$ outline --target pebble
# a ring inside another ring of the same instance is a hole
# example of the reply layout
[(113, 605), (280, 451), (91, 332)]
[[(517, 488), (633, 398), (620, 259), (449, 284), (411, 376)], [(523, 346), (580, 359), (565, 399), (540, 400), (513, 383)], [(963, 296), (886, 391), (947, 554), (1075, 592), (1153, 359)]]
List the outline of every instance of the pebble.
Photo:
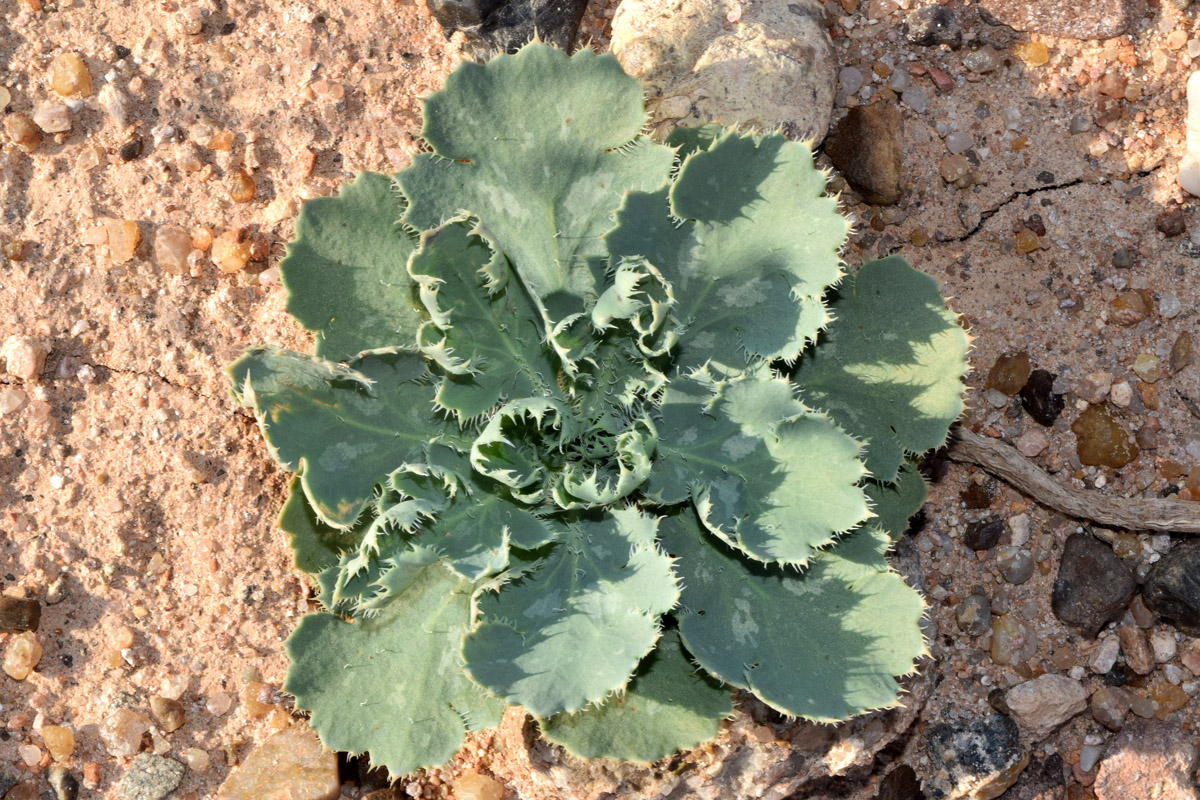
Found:
[(931, 797), (984, 798), (997, 798), (1014, 784), (1029, 761), (1029, 754), (1021, 747), (1019, 727), (1010, 717), (996, 714), (962, 723), (933, 725), (929, 729), (925, 746), (932, 768), (924, 783), (925, 793)]
[(1093, 122), (1088, 116), (1078, 114), (1071, 117), (1069, 124), (1069, 133), (1074, 134), (1084, 133), (1093, 127)]
[(1039, 67), (1047, 63), (1049, 59), (1049, 50), (1043, 42), (1019, 42), (1013, 46), (1012, 51), (1029, 69)]
[(22, 389), (9, 387), (0, 387), (0, 417), (17, 411), (24, 407), (28, 400), (28, 396)]
[(3, 671), (10, 677), (18, 681), (24, 681), (38, 664), (42, 655), (43, 649), (39, 638), (35, 632), (24, 632), (16, 635), (9, 639), (5, 652), (2, 664)]
[(1200, 675), (1200, 640), (1192, 640), (1189, 644), (1185, 646), (1180, 654), (1180, 660), (1184, 667), (1195, 675)]
[(987, 376), (985, 386), (991, 389), (995, 389), (1010, 397), (1016, 396), (1028, 380), (1032, 371), (1032, 367), (1028, 355), (1022, 351), (1014, 354), (1004, 354), (997, 358)]
[(987, 519), (969, 523), (963, 533), (962, 541), (965, 546), (973, 550), (989, 550), (997, 544), (1004, 533), (1004, 522), (998, 518), (992, 517)]
[(948, 151), (953, 154), (958, 155), (966, 152), (975, 146), (975, 141), (971, 135), (960, 132), (951, 132), (944, 140)]
[(1139, 450), (1106, 406), (1093, 405), (1088, 407), (1073, 423), (1070, 429), (1077, 435), (1077, 453), (1081, 463), (1085, 465), (1119, 468), (1135, 460), (1139, 454)]
[(39, 800), (39, 793), (32, 783), (24, 782), (13, 785), (4, 796), (4, 800)]
[(1200, 636), (1200, 581), (1195, 580), (1200, 571), (1200, 541), (1191, 540), (1179, 543), (1150, 569), (1142, 589), (1142, 595), (1147, 607), (1189, 635)]
[(34, 152), (41, 144), (43, 140), (42, 132), (35, 122), (27, 115), (19, 113), (6, 115), (4, 122), (6, 132), (12, 142), (23, 152), (27, 154)]
[(114, 757), (125, 758), (136, 754), (141, 750), (143, 736), (150, 728), (150, 720), (144, 715), (130, 708), (116, 708), (111, 711), (100, 726), (99, 733), (101, 741), (106, 751)]
[(206, 750), (194, 747), (185, 749), (180, 753), (189, 769), (195, 772), (203, 772), (207, 770), (210, 762), (210, 757)]
[(1128, 382), (1122, 381), (1112, 385), (1110, 392), (1110, 398), (1113, 404), (1122, 408), (1128, 407), (1132, 401), (1133, 397), (1133, 388)]
[(135, 757), (128, 770), (118, 783), (116, 787), (118, 793), (127, 800), (161, 800), (175, 790), (181, 782), (186, 769), (185, 765), (174, 759), (148, 753), (141, 753)]
[(1156, 219), (1155, 224), (1156, 229), (1168, 238), (1172, 238), (1183, 234), (1187, 231), (1185, 215), (1181, 207), (1175, 206), (1159, 214)]
[(10, 375), (24, 381), (35, 381), (41, 378), (48, 350), (34, 338), (20, 335), (12, 335), (6, 339), (0, 349), (0, 359), (5, 360), (5, 371)]
[(84, 61), (78, 54), (71, 52), (66, 52), (55, 57), (50, 66), (50, 86), (59, 96), (75, 98), (88, 97), (92, 94), (93, 86), (90, 73)]
[(929, 46), (946, 45), (956, 49), (962, 42), (962, 30), (952, 9), (944, 5), (935, 3), (912, 10), (906, 17), (901, 29), (904, 36), (910, 43), (921, 46)]
[(217, 692), (209, 696), (205, 704), (206, 710), (211, 714), (215, 716), (221, 716), (228, 712), (232, 707), (233, 703), (233, 698), (228, 692)]
[(1032, 576), (1036, 566), (1032, 555), (1027, 551), (1017, 547), (1006, 545), (996, 548), (996, 564), (1005, 580), (1011, 584), (1018, 585), (1027, 582)]
[(122, 161), (129, 162), (135, 160), (142, 154), (144, 145), (143, 140), (138, 136), (134, 136), (124, 143), (118, 150), (118, 154)]
[(41, 733), (44, 744), (54, 760), (61, 762), (67, 762), (74, 752), (75, 742), (73, 732), (68, 727), (45, 725), (42, 729)]
[(966, 634), (970, 636), (979, 636), (990, 630), (991, 622), (990, 600), (986, 595), (979, 593), (973, 593), (958, 603), (955, 609), (955, 616), (958, 627)]
[(1124, 612), (1133, 596), (1136, 586), (1133, 574), (1110, 547), (1087, 534), (1077, 533), (1068, 537), (1065, 543), (1052, 593), (1052, 611), (1061, 621), (1080, 630), (1088, 637), (1095, 637), (1103, 626)]
[(991, 622), (991, 638), (990, 656), (993, 662), (1002, 666), (1019, 664), (1031, 658), (1037, 652), (1038, 642), (1036, 634), (1028, 624), (1013, 613), (995, 615)]
[(508, 795), (508, 790), (503, 784), (490, 777), (476, 773), (470, 773), (459, 776), (452, 783), (453, 794), (456, 800), (504, 800)]
[(914, 112), (918, 114), (924, 114), (928, 109), (928, 97), (925, 91), (919, 87), (911, 86), (902, 92), (901, 101)]
[(1126, 666), (1138, 675), (1147, 675), (1154, 671), (1155, 665), (1155, 660), (1144, 630), (1132, 624), (1123, 624), (1118, 627), (1117, 631), (1122, 653), (1125, 659)]
[(1011, 543), (1015, 546), (1022, 546), (1028, 542), (1032, 531), (1032, 523), (1028, 515), (1024, 514), (1019, 514), (1010, 518), (1008, 521), (1009, 528), (1011, 532)]
[(1123, 727), (1125, 718), (1131, 707), (1131, 698), (1129, 693), (1119, 687), (1109, 686), (1102, 686), (1093, 693), (1090, 699), (1090, 711), (1094, 720), (1112, 731), (1119, 731)]
[(241, 230), (230, 230), (222, 233), (213, 240), (211, 248), (211, 257), (213, 262), (222, 273), (229, 274), (241, 271), (250, 260), (251, 252), (251, 242), (244, 240)]
[(824, 150), (835, 166), (868, 203), (882, 205), (895, 204), (903, 196), (906, 180), (902, 145), (903, 125), (899, 112), (892, 103), (876, 103), (871, 105), (852, 108), (835, 127)]
[(79, 782), (66, 768), (60, 765), (56, 765), (49, 770), (48, 781), (55, 793), (56, 800), (76, 800), (79, 790)]
[(1100, 641), (1089, 657), (1088, 666), (1091, 671), (1098, 674), (1107, 674), (1116, 663), (1119, 654), (1120, 646), (1119, 639), (1115, 636), (1108, 636)]
[(1006, 693), (1005, 702), (1012, 716), (1022, 728), (1030, 732), (1035, 741), (1044, 738), (1068, 720), (1088, 709), (1088, 692), (1081, 682), (1062, 675), (1045, 674), (1015, 686)]
[(1002, 63), (1001, 56), (992, 48), (986, 45), (964, 56), (963, 66), (972, 72), (983, 74), (993, 71)]
[(52, 101), (43, 101), (34, 107), (32, 118), (33, 122), (45, 133), (57, 133), (71, 131), (72, 123), (69, 109), (65, 104)]
[(1103, 371), (1098, 371), (1087, 374), (1075, 387), (1075, 394), (1092, 405), (1100, 403), (1107, 397), (1113, 382), (1113, 374)]
[(314, 733), (305, 726), (293, 726), (271, 736), (246, 756), (240, 767), (233, 771), (218, 790), (217, 800), (257, 800), (274, 795), (285, 796), (292, 800), (333, 800), (340, 795), (340, 786), (336, 754), (326, 749)]
[(230, 197), (236, 203), (247, 203), (253, 200), (256, 192), (256, 186), (255, 182), (248, 172), (244, 169), (240, 169), (235, 172), (230, 185)]
[[(822, 21), (826, 12), (818, 0), (775, 0), (738, 4), (741, 14), (736, 25), (729, 22), (727, 14), (715, 13), (711, 0), (679, 0), (668, 9), (658, 0), (623, 0), (612, 19), (610, 48), (627, 73), (639, 80), (646, 89), (651, 126), (667, 131), (677, 125), (692, 126), (722, 120), (761, 130), (782, 130), (791, 137), (813, 136), (819, 143), (828, 131), (837, 89), (838, 61)], [(657, 107), (661, 98), (692, 97), (688, 116), (675, 121), (659, 115)]]
[(1131, 290), (1120, 293), (1111, 303), (1112, 312), (1109, 319), (1124, 327), (1131, 327), (1146, 319), (1150, 312), (1151, 307), (1144, 294), (1139, 291)]
[(1032, 371), (1019, 393), (1022, 406), (1037, 423), (1049, 427), (1053, 425), (1064, 407), (1063, 395), (1052, 391), (1056, 376), (1043, 369), (1037, 369)]
[(158, 722), (160, 728), (166, 733), (170, 733), (180, 728), (184, 723), (186, 715), (183, 705), (176, 700), (156, 695), (152, 695), (149, 701), (151, 712)]
[(1100, 764), (1094, 787), (1096, 800), (1129, 800), (1133, 798), (1154, 798), (1158, 800), (1195, 800), (1195, 785), (1191, 777), (1197, 761), (1197, 750), (1193, 734), (1183, 732), (1176, 725), (1154, 720), (1132, 720), (1109, 744), (1107, 755)]
[(6, 111), (11, 101), (11, 94), (7, 87), (0, 85), (0, 112)]
[(192, 238), (190, 233), (182, 227), (175, 225), (163, 225), (156, 228), (153, 246), (155, 259), (159, 266), (166, 272), (179, 275), (186, 274), (188, 270), (187, 258), (192, 248)]
[(1016, 448), (1021, 454), (1027, 458), (1034, 458), (1043, 452), (1049, 444), (1049, 438), (1046, 433), (1038, 429), (1033, 429), (1022, 434), (1015, 443)]
[[(38, 600), (31, 598), (16, 598), (0, 595), (0, 631), (17, 633), (38, 630), (41, 614), (41, 604)], [(3, 413), (2, 407), (0, 413)]]
[(839, 94), (844, 98), (854, 95), (861, 89), (865, 82), (864, 77), (861, 71), (854, 67), (843, 67), (839, 72)]
[(964, 180), (969, 175), (971, 167), (970, 163), (963, 155), (949, 155), (942, 158), (939, 163), (939, 174), (946, 183), (957, 184)]
[(138, 246), (141, 240), (141, 235), (136, 222), (128, 220), (109, 219), (104, 221), (104, 226), (108, 242), (110, 258), (113, 265), (118, 265), (126, 263), (134, 258)]
[(113, 83), (107, 83), (101, 89), (98, 95), (98, 102), (111, 119), (114, 125), (119, 131), (123, 131), (129, 124), (130, 118), (128, 98), (126, 94)]
[(1177, 338), (1170, 351), (1168, 364), (1172, 374), (1177, 373), (1188, 366), (1190, 364), (1191, 346), (1191, 337), (1189, 331), (1184, 331)]
[(1139, 353), (1136, 357), (1134, 363), (1131, 368), (1136, 375), (1143, 381), (1147, 383), (1154, 383), (1161, 379), (1163, 376), (1161, 359), (1152, 353)]

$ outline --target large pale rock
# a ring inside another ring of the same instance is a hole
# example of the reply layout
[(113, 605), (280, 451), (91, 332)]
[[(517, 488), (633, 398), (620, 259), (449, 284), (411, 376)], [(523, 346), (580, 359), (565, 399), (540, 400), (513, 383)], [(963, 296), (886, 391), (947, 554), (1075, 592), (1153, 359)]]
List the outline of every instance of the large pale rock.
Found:
[(38, 380), (42, 374), (48, 350), (38, 341), (30, 337), (17, 335), (13, 335), (6, 339), (0, 349), (0, 358), (6, 362), (6, 370), (8, 374), (23, 380)]
[(1005, 701), (1012, 715), (1021, 727), (1030, 732), (1036, 740), (1043, 738), (1064, 723), (1087, 708), (1088, 692), (1082, 683), (1062, 675), (1047, 674), (1018, 685), (1009, 690), (1005, 696)]
[(303, 726), (292, 726), (270, 737), (249, 754), (238, 769), (228, 777), (217, 793), (217, 800), (333, 800), (340, 795), (340, 786), (336, 755), (324, 747), (314, 732)]
[(1191, 775), (1198, 759), (1194, 737), (1174, 725), (1156, 720), (1135, 720), (1127, 725), (1110, 743), (1107, 756), (1101, 762), (1094, 786), (1096, 800), (1129, 800), (1133, 798), (1153, 798), (1157, 800), (1196, 800), (1197, 794)]
[(651, 126), (660, 137), (676, 126), (690, 127), (710, 122), (767, 131), (779, 129), (792, 138), (812, 136), (819, 142), (827, 133), (836, 87), (836, 61), (822, 21), (823, 9), (815, 0), (762, 0), (752, 3), (729, 0), (623, 0), (613, 19), (611, 49), (626, 71), (646, 85)]

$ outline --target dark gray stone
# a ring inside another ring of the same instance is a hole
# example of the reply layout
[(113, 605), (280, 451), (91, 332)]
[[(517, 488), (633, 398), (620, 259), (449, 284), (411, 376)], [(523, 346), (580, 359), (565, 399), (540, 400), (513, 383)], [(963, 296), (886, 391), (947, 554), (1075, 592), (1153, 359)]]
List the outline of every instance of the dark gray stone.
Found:
[(962, 540), (963, 545), (973, 550), (989, 550), (997, 544), (1003, 535), (1005, 528), (1003, 521), (994, 517), (967, 524)]
[(1134, 595), (1136, 586), (1133, 574), (1109, 546), (1086, 534), (1074, 534), (1066, 540), (1053, 590), (1051, 603), (1054, 614), (1063, 622), (1094, 638), (1103, 626), (1123, 613)]
[(1027, 413), (1038, 423), (1047, 427), (1052, 426), (1064, 408), (1064, 395), (1054, 393), (1052, 388), (1056, 378), (1054, 374), (1042, 369), (1036, 369), (1031, 372), (1026, 383), (1019, 393), (1020, 400)]
[(990, 602), (989, 598), (984, 594), (976, 592), (963, 599), (955, 609), (955, 616), (958, 627), (966, 634), (972, 636), (979, 636), (990, 630), (991, 617)]
[(1014, 783), (1028, 762), (1028, 756), (1022, 747), (1016, 722), (1007, 716), (993, 715), (959, 725), (941, 724), (929, 728), (926, 746), (933, 768), (924, 785), (925, 794), (932, 800), (968, 797), (997, 797)]
[(430, 11), (448, 36), (456, 31), (462, 31), (476, 44), (481, 56), (486, 55), (489, 50), (512, 53), (534, 38), (535, 32), (540, 40), (564, 50), (572, 49), (587, 0), (429, 0)]
[(1179, 543), (1151, 569), (1142, 588), (1143, 599), (1146, 606), (1189, 635), (1200, 636), (1200, 539)]
[(903, 33), (909, 42), (922, 46), (947, 45), (956, 49), (962, 42), (962, 31), (953, 11), (944, 5), (935, 4), (921, 7), (909, 13), (903, 24)]

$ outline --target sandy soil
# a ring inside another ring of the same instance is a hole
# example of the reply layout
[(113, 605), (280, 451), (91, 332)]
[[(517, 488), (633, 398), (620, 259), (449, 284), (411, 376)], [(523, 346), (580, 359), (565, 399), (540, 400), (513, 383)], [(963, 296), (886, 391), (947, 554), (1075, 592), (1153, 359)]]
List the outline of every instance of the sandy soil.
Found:
[[(0, 337), (32, 336), (50, 351), (40, 381), (0, 375), (0, 388), (21, 388), (26, 404), (0, 418), (0, 589), (7, 595), (63, 598), (45, 607), (39, 635), (45, 650), (37, 671), (21, 682), (0, 676), (0, 771), (40, 776), (49, 762), (39, 731), (44, 724), (74, 729), (73, 774), (99, 776), (87, 796), (111, 798), (128, 762), (105, 753), (97, 728), (114, 707), (146, 708), (150, 694), (179, 692), (188, 714), (183, 727), (146, 745), (179, 758), (209, 756), (207, 769), (189, 769), (175, 798), (210, 797), (240, 755), (286, 720), (280, 713), (254, 718), (238, 693), (254, 677), (278, 686), (286, 666), (281, 643), (307, 605), (308, 587), (290, 567), (285, 543), (273, 524), (288, 478), (269, 461), (252, 418), (229, 400), (223, 368), (243, 346), (261, 341), (305, 350), (307, 338), (285, 314), (275, 268), (300, 201), (333, 192), (357, 170), (393, 171), (406, 165), (417, 141), (419, 96), (440, 84), (454, 57), (423, 5), (356, 0), (330, 5), (297, 0), (138, 4), (65, 0), (35, 11), (36, 0), (6, 0), (0, 32), (0, 82), (11, 94), (10, 115), (52, 98), (47, 71), (53, 57), (68, 50), (82, 55), (96, 88), (113, 86), (128, 108), (122, 125), (91, 96), (71, 118), (74, 126), (28, 154), (7, 143), (0, 152), (0, 245), (21, 242), (21, 257), (0, 261)], [(895, 248), (940, 279), (976, 336), (968, 421), (1012, 441), (1036, 424), (989, 405), (979, 389), (996, 356), (1016, 349), (1071, 381), (1101, 369), (1141, 389), (1136, 404), (1117, 413), (1131, 432), (1153, 418), (1161, 428), (1158, 447), (1118, 471), (1078, 467), (1069, 426), (1081, 409), (1069, 404), (1038, 461), (1081, 488), (1120, 494), (1156, 493), (1168, 484), (1163, 462), (1200, 463), (1200, 430), (1182, 397), (1200, 398), (1194, 366), (1141, 388), (1131, 364), (1140, 352), (1164, 357), (1182, 332), (1196, 328), (1197, 262), (1154, 229), (1157, 215), (1183, 200), (1172, 179), (1182, 136), (1182, 83), (1190, 69), (1186, 50), (1166, 46), (1171, 30), (1191, 31), (1194, 20), (1169, 5), (1142, 8), (1132, 37), (1095, 44), (1046, 39), (1050, 63), (1027, 66), (1012, 48), (1032, 37), (1014, 33), (995, 43), (1003, 65), (984, 76), (966, 74), (962, 51), (907, 46), (897, 34), (903, 11), (887, 0), (831, 6), (839, 58), (868, 75), (881, 59), (942, 69), (961, 82), (943, 95), (924, 74), (928, 112), (905, 111), (905, 149), (912, 187), (898, 210), (849, 205), (861, 224), (846, 257), (853, 263)], [(1048, 616), (1048, 594), (1062, 539), (1078, 526), (999, 486), (989, 511), (964, 511), (958, 493), (982, 477), (954, 466), (935, 488), (918, 546), (927, 557), (940, 682), (904, 758), (920, 766), (920, 726), (984, 713), (988, 692), (1043, 670), (1067, 671), (1086, 661), (1088, 645)], [(986, 655), (987, 642), (960, 635), (953, 621), (953, 602), (976, 584), (1026, 615), (1041, 639), (1036, 657), (1018, 668), (997, 667)], [(1027, 584), (1007, 585), (991, 561), (955, 544), (965, 523), (988, 514), (1031, 516), (1041, 568)], [(204, 254), (187, 275), (166, 274), (151, 255), (154, 231), (164, 224), (221, 232), (243, 229), (255, 256), (243, 272), (222, 275)], [(1096, 78), (1107, 70), (1128, 74), (1141, 91), (1116, 121), (1071, 134), (1072, 116), (1096, 117)], [(1183, 312), (1122, 327), (1110, 321), (1111, 301), (1123, 285), (1177, 298)], [(939, 175), (952, 128), (976, 137), (978, 183), (964, 190)], [(117, 265), (101, 231), (106, 220), (135, 221), (142, 239), (133, 258)], [(1070, 760), (1094, 725), (1085, 713), (1039, 747)], [(1014, 235), (1038, 213), (1046, 230), (1035, 251), (1019, 254)], [(969, 8), (957, 7), (970, 37), (999, 37)], [(239, 168), (253, 176), (254, 197), (239, 204), (230, 196)], [(1117, 248), (1132, 252), (1132, 268), (1111, 265)], [(143, 150), (130, 161), (120, 153), (136, 137)], [(1171, 717), (1195, 725), (1195, 703)]]

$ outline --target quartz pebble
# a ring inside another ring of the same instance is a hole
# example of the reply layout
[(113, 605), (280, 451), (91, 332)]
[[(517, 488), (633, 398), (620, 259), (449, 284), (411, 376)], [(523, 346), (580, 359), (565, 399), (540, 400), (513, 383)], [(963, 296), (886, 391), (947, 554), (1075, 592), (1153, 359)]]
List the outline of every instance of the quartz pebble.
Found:
[(1106, 674), (1113, 668), (1117, 661), (1120, 648), (1119, 639), (1114, 636), (1109, 636), (1100, 641), (1089, 657), (1088, 665), (1092, 672), (1099, 674)]
[(260, 800), (265, 797), (284, 796), (292, 800), (333, 800), (340, 795), (340, 787), (336, 754), (326, 749), (314, 733), (305, 726), (293, 726), (271, 736), (248, 754), (239, 768), (232, 772), (219, 789), (216, 796), (217, 800)]
[(970, 71), (982, 74), (995, 70), (1001, 63), (1000, 55), (992, 48), (986, 45), (966, 55), (963, 60), (964, 67)]
[(43, 135), (38, 125), (27, 115), (19, 113), (6, 115), (4, 122), (5, 130), (10, 140), (24, 153), (32, 153), (40, 146), (43, 140)]
[(141, 235), (136, 222), (128, 220), (109, 219), (104, 222), (112, 265), (121, 265), (133, 259), (141, 239)]
[(1102, 725), (1111, 730), (1118, 731), (1123, 727), (1125, 717), (1131, 706), (1131, 698), (1126, 691), (1118, 687), (1102, 686), (1093, 693), (1090, 699), (1090, 710), (1093, 718)]
[(1110, 318), (1118, 324), (1127, 327), (1131, 327), (1144, 320), (1149, 315), (1150, 305), (1143, 292), (1131, 290), (1120, 293), (1111, 303), (1112, 311)]
[(37, 381), (42, 374), (48, 350), (32, 337), (17, 335), (13, 335), (6, 339), (0, 349), (0, 359), (5, 360), (5, 372), (24, 381)]
[(123, 130), (129, 125), (130, 117), (128, 99), (125, 93), (114, 84), (108, 83), (101, 88), (97, 98), (98, 102), (112, 120), (115, 127), (119, 130)]
[(88, 97), (92, 94), (93, 86), (90, 73), (84, 61), (77, 53), (67, 52), (59, 55), (51, 62), (50, 71), (50, 86), (60, 96), (73, 98)]
[(949, 152), (956, 155), (965, 153), (975, 146), (974, 139), (968, 134), (958, 132), (954, 132), (945, 137), (945, 144)]
[(1008, 583), (1018, 585), (1027, 582), (1033, 575), (1035, 568), (1035, 564), (1032, 556), (1029, 552), (1018, 547), (1010, 546), (1000, 546), (995, 550), (997, 568)]
[(35, 105), (32, 117), (33, 122), (45, 133), (57, 133), (71, 131), (72, 123), (68, 107), (64, 104), (51, 101), (45, 101)]
[(68, 728), (60, 726), (46, 725), (42, 729), (41, 733), (44, 744), (54, 760), (61, 762), (67, 762), (74, 752), (75, 742), (73, 732)]
[(987, 376), (985, 386), (991, 389), (995, 389), (1010, 397), (1016, 396), (1028, 380), (1032, 371), (1032, 367), (1028, 355), (1023, 352), (1012, 354), (1004, 354), (997, 358)]
[(0, 417), (13, 413), (24, 407), (28, 400), (28, 396), (22, 389), (10, 387), (0, 387)]
[(452, 783), (455, 800), (504, 800), (508, 793), (506, 787), (501, 783), (490, 777), (476, 773), (460, 775)]
[(232, 708), (233, 702), (233, 698), (229, 693), (223, 692), (217, 692), (209, 696), (205, 704), (206, 710), (211, 714), (215, 716), (220, 716), (225, 714)]
[(149, 701), (151, 711), (163, 732), (170, 733), (180, 728), (185, 720), (185, 711), (183, 705), (176, 700), (157, 695), (152, 695)]
[(1033, 458), (1041, 454), (1049, 444), (1049, 438), (1046, 433), (1038, 429), (1034, 429), (1026, 432), (1019, 437), (1015, 443), (1016, 448), (1021, 454), (1027, 458)]
[(42, 655), (43, 649), (37, 634), (32, 632), (26, 632), (13, 636), (8, 642), (2, 664), (3, 671), (10, 677), (18, 681), (25, 680), (38, 664)]
[(128, 708), (116, 708), (111, 711), (100, 726), (99, 734), (102, 744), (110, 755), (121, 758), (133, 756), (141, 750), (143, 736), (150, 728), (150, 721), (145, 715)]
[(195, 772), (204, 772), (208, 768), (210, 761), (210, 757), (206, 750), (192, 747), (184, 749), (180, 754), (183, 758), (188, 768)]
[(840, 93), (843, 97), (853, 95), (861, 89), (864, 84), (864, 78), (860, 70), (854, 67), (843, 67), (839, 72), (839, 81)]
[(211, 255), (213, 262), (222, 273), (229, 274), (241, 271), (250, 260), (251, 246), (249, 242), (244, 240), (240, 230), (230, 230), (221, 234), (214, 239), (211, 248)]
[(231, 182), (230, 189), (230, 197), (236, 203), (247, 203), (254, 199), (256, 188), (255, 182), (249, 173), (244, 169), (239, 169), (235, 173)]
[(184, 274), (188, 271), (187, 258), (192, 248), (192, 238), (190, 233), (180, 226), (174, 225), (163, 225), (156, 228), (154, 240), (154, 250), (155, 260), (164, 271), (173, 274)]
[(1013, 613), (994, 616), (991, 623), (992, 637), (990, 655), (994, 663), (1003, 666), (1018, 664), (1027, 660), (1036, 653), (1038, 644), (1037, 636), (1027, 623)]
[(903, 91), (901, 98), (902, 102), (914, 112), (920, 114), (925, 113), (928, 109), (928, 97), (924, 90), (918, 87), (910, 87)]
[(1101, 466), (1119, 468), (1135, 460), (1139, 454), (1139, 450), (1109, 410), (1103, 406), (1094, 405), (1087, 408), (1072, 425), (1071, 430), (1077, 435), (1077, 453), (1081, 463), (1085, 465)]

